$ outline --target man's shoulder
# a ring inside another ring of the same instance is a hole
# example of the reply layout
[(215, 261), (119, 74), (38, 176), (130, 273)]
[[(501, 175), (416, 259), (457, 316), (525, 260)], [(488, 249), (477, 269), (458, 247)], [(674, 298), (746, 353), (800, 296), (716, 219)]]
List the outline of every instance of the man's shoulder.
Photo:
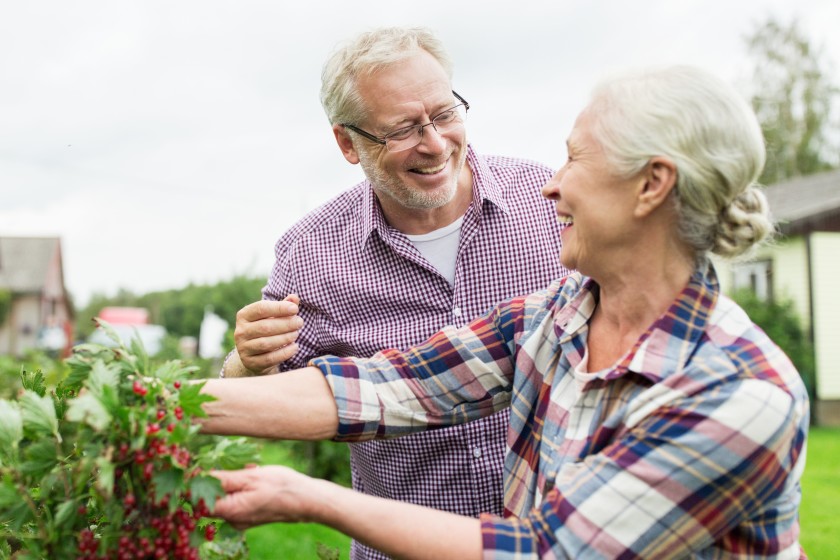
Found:
[(543, 163), (531, 159), (513, 156), (501, 155), (477, 155), (477, 157), (485, 161), (489, 168), (498, 170), (513, 169), (529, 170), (537, 172), (553, 174), (554, 170), (549, 166)]
[(367, 182), (362, 182), (342, 192), (326, 202), (307, 213), (287, 230), (282, 236), (281, 241), (291, 242), (308, 237), (330, 236), (342, 233), (342, 228), (348, 223), (357, 223), (367, 194)]

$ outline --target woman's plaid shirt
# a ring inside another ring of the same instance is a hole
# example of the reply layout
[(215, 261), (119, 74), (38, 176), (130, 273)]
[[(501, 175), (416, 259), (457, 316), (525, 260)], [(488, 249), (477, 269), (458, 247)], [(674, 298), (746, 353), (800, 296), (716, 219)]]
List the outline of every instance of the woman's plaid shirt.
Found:
[(614, 368), (584, 375), (576, 369), (585, 356), (589, 320), (597, 304), (597, 283), (575, 274), (541, 292), (499, 305), (489, 315), (461, 328), (446, 328), (424, 344), (405, 352), (385, 351), (368, 360), (328, 357), (315, 360), (333, 389), (340, 412), (339, 438), (349, 440), (393, 436), (471, 421), (506, 407), (511, 408), (505, 487), (506, 517), (482, 515), (484, 559), (557, 558), (799, 558), (797, 513), (808, 423), (808, 397), (798, 374), (782, 351), (730, 300), (720, 294), (714, 271), (697, 271), (684, 291)]

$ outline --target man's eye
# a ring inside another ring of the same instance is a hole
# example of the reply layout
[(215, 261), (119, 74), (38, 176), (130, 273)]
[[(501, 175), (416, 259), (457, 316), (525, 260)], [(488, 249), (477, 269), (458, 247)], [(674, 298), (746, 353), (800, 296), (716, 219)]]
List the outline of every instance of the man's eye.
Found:
[(435, 123), (445, 123), (450, 122), (455, 119), (457, 114), (455, 110), (449, 110), (443, 112), (438, 115), (433, 119)]
[(402, 140), (408, 138), (415, 132), (416, 126), (411, 126), (405, 128), (399, 129), (390, 133), (385, 136), (386, 139), (391, 140)]

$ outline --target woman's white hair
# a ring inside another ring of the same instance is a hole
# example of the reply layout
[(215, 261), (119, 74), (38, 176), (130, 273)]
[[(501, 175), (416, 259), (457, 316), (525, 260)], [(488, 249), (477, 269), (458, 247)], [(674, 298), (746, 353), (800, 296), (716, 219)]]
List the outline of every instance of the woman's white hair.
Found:
[(368, 76), (380, 69), (414, 55), (423, 50), (432, 55), (441, 65), (451, 80), (453, 69), (453, 64), (441, 41), (427, 28), (388, 27), (373, 30), (359, 35), (336, 50), (324, 64), (322, 71), (321, 102), (331, 124), (342, 123), (356, 124), (362, 122), (367, 115), (365, 106), (358, 92), (357, 84), (359, 77)]
[(627, 74), (608, 79), (594, 89), (589, 107), (594, 123), (594, 135), (603, 147), (613, 171), (619, 176), (628, 177), (640, 172), (653, 156), (666, 156), (675, 163), (678, 175), (673, 199), (677, 209), (679, 235), (694, 251), (697, 258), (704, 258), (709, 251), (725, 257), (741, 256), (774, 232), (765, 196), (755, 183), (764, 165), (765, 151), (761, 128), (754, 113), (746, 101), (730, 86), (707, 72), (689, 66), (676, 66)]

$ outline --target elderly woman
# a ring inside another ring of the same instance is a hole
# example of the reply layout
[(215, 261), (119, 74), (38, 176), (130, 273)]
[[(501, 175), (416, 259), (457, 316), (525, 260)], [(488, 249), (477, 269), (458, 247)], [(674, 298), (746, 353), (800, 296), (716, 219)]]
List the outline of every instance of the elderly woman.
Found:
[(446, 328), (422, 345), (403, 352), (388, 349), (370, 359), (322, 357), (303, 370), (259, 378), (209, 381), (204, 390), (220, 399), (207, 405), (206, 431), (282, 438), (354, 440), (391, 437), (469, 421), (511, 407), (505, 489), (506, 517), (469, 518), (367, 496), (275, 466), (218, 474), (229, 495), (219, 501), (215, 513), (240, 527), (275, 521), (321, 522), (399, 558), (462, 559), (483, 558), (800, 558), (797, 515), (808, 420), (807, 394), (792, 363), (738, 306), (721, 294), (708, 253), (737, 257), (761, 241), (772, 231), (763, 195), (753, 184), (763, 165), (764, 151), (760, 128), (746, 103), (725, 84), (697, 69), (677, 67), (614, 78), (598, 87), (568, 137), (568, 160), (542, 191), (554, 202), (562, 225), (562, 264), (578, 272), (537, 293), (500, 304), (485, 317), (462, 329)]

